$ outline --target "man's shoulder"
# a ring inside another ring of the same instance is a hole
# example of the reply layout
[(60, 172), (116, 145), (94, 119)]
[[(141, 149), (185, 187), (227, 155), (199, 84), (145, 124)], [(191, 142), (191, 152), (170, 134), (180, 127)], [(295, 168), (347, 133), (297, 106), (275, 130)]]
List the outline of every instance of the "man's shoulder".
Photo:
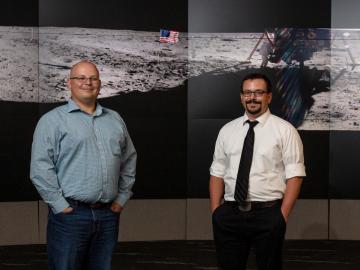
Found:
[(67, 112), (66, 105), (67, 104), (65, 104), (52, 109), (41, 116), (37, 124), (36, 129), (36, 134), (39, 133), (47, 133), (45, 134), (51, 133), (55, 131), (60, 127), (62, 122), (64, 118), (65, 113)]
[(270, 114), (269, 117), (270, 123), (271, 123), (278, 128), (276, 129), (287, 131), (296, 131), (296, 129), (291, 123), (284, 119), (280, 117), (273, 114)]
[(223, 127), (229, 128), (235, 126), (236, 126), (241, 123), (243, 123), (244, 119), (244, 116), (240, 116), (242, 117), (239, 117), (230, 121), (231, 122), (227, 122)]
[(120, 117), (119, 113), (114, 110), (107, 107), (102, 106), (103, 111), (107, 113), (110, 113), (112, 115), (119, 116)]
[(228, 122), (224, 125), (223, 126), (220, 130), (221, 133), (227, 132), (231, 132), (234, 129), (240, 127), (238, 126), (243, 126), (240, 124), (242, 124), (244, 120), (244, 116), (241, 116)]
[(103, 111), (108, 115), (109, 115), (122, 123), (124, 123), (124, 120), (123, 119), (118, 112), (112, 109), (106, 107), (102, 107)]
[(51, 121), (59, 117), (63, 114), (66, 113), (67, 109), (67, 104), (65, 104), (54, 108), (47, 112), (43, 115), (41, 116), (39, 121)]

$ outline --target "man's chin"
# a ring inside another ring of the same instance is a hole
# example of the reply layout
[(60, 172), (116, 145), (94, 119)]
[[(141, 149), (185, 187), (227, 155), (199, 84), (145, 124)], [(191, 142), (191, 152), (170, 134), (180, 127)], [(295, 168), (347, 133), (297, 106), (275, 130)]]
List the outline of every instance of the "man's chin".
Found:
[(253, 116), (256, 116), (260, 114), (261, 110), (261, 108), (259, 109), (253, 110), (249, 110), (248, 108), (247, 113)]
[(253, 114), (254, 112), (255, 114), (261, 111), (261, 105), (259, 104), (247, 104), (246, 108), (248, 112)]

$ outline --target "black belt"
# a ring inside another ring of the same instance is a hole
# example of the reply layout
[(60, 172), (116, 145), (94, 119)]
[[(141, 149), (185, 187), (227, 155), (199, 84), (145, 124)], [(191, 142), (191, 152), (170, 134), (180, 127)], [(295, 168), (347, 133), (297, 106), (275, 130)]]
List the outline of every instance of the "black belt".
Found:
[(95, 209), (110, 207), (112, 203), (110, 202), (106, 203), (98, 202), (92, 203), (88, 203), (76, 200), (70, 198), (66, 198), (66, 201), (72, 206), (82, 206)]
[(225, 201), (224, 204), (229, 205), (233, 207), (237, 207), (240, 211), (247, 211), (265, 208), (271, 207), (277, 205), (281, 205), (279, 204), (283, 201), (280, 199), (276, 200), (270, 201), (254, 201), (241, 203), (241, 204), (235, 201)]

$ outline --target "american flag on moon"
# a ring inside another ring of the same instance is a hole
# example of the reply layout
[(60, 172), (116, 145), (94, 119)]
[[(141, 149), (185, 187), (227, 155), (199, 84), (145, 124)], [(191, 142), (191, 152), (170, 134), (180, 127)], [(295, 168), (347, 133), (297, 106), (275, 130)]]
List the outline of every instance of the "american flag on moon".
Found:
[(177, 31), (162, 29), (160, 29), (160, 37), (159, 41), (162, 43), (175, 43), (179, 41), (179, 32)]

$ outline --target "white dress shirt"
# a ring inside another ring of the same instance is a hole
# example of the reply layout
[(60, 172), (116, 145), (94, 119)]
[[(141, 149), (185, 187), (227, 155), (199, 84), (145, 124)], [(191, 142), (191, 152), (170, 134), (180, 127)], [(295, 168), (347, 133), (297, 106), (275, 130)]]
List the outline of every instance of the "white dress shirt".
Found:
[[(303, 146), (299, 135), (296, 129), (288, 122), (272, 114), (268, 110), (256, 119), (259, 123), (254, 127), (255, 137), (253, 159), (249, 179), (249, 193), (247, 199), (249, 201), (269, 201), (283, 198), (286, 186), (286, 180), (296, 176), (301, 177), (305, 176), (305, 170), (303, 152)], [(234, 201), (234, 194), (237, 176), (242, 150), (244, 140), (250, 125), (245, 122), (249, 119), (245, 113), (245, 115), (230, 122), (223, 126), (219, 133), (216, 143), (213, 160), (210, 170), (210, 174), (223, 179), (225, 186), (224, 200), (228, 201)]]

